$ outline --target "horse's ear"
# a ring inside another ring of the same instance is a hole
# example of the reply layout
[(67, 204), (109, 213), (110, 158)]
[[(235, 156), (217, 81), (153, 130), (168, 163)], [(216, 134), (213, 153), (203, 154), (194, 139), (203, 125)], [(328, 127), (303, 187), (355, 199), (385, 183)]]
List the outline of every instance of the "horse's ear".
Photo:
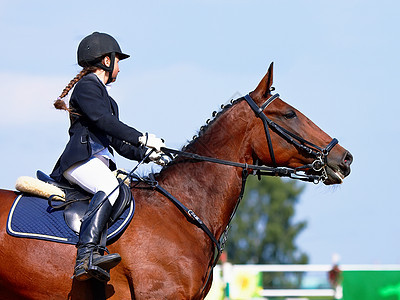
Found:
[(262, 97), (268, 97), (266, 96), (270, 93), (270, 89), (272, 85), (273, 81), (273, 62), (271, 62), (271, 63), (266, 74), (258, 85), (254, 92), (255, 93)]

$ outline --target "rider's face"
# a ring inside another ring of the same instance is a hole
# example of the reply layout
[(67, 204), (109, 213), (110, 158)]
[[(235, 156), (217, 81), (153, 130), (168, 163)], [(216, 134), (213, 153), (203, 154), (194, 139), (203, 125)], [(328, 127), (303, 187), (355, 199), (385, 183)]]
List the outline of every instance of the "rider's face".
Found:
[[(119, 58), (117, 57), (115, 57), (114, 68), (112, 73), (113, 81), (112, 81), (113, 83), (116, 79), (120, 70), (119, 67)], [(108, 67), (111, 65), (111, 61), (110, 57), (106, 56), (103, 60), (103, 64)]]
[(115, 81), (116, 77), (117, 78), (119, 71), (120, 73), (119, 64), (119, 58), (117, 57), (115, 57), (114, 68), (112, 73), (112, 77), (115, 78), (113, 81)]

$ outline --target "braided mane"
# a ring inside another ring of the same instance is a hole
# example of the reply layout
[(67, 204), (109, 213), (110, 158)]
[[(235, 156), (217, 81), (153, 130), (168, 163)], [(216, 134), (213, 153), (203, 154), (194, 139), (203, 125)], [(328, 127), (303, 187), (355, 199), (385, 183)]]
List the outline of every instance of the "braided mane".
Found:
[(218, 111), (213, 111), (212, 115), (212, 119), (207, 120), (205, 125), (201, 126), (199, 130), (197, 135), (194, 135), (192, 139), (187, 145), (183, 146), (182, 151), (184, 151), (191, 148), (190, 147), (198, 140), (198, 138), (202, 137), (207, 130), (217, 121), (220, 116), (235, 105), (245, 99), (243, 98), (245, 97), (241, 97), (234, 100), (233, 99), (227, 104), (223, 104), (219, 107), (222, 108), (217, 112)]

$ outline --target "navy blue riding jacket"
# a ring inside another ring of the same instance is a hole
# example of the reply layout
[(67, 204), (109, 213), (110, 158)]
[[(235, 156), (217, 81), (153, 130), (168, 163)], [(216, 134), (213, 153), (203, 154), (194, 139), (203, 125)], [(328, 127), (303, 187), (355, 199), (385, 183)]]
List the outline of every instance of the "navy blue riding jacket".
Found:
[[(77, 162), (88, 160), (92, 155), (92, 146), (94, 145), (106, 148), (113, 154), (111, 147), (119, 154), (129, 159), (140, 160), (145, 156), (146, 148), (139, 144), (138, 138), (144, 134), (120, 121), (117, 103), (109, 96), (105, 86), (94, 73), (90, 73), (79, 80), (75, 87), (70, 99), (70, 108), (75, 113), (70, 115), (69, 141), (65, 149), (56, 164), (50, 176), (57, 181), (64, 181), (62, 173)], [(110, 168), (115, 170), (115, 165), (111, 163)]]

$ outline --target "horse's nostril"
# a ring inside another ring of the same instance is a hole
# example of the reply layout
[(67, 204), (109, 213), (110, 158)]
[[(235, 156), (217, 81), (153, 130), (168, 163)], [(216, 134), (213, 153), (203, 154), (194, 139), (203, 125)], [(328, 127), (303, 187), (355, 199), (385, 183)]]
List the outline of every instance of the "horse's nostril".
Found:
[(339, 167), (341, 169), (342, 173), (344, 176), (348, 176), (350, 173), (350, 166), (353, 161), (353, 157), (350, 152), (346, 152), (346, 153), (343, 158), (342, 162)]
[(344, 160), (343, 161), (346, 166), (350, 166), (353, 161), (353, 157), (351, 153), (349, 152), (348, 151), (344, 157)]

